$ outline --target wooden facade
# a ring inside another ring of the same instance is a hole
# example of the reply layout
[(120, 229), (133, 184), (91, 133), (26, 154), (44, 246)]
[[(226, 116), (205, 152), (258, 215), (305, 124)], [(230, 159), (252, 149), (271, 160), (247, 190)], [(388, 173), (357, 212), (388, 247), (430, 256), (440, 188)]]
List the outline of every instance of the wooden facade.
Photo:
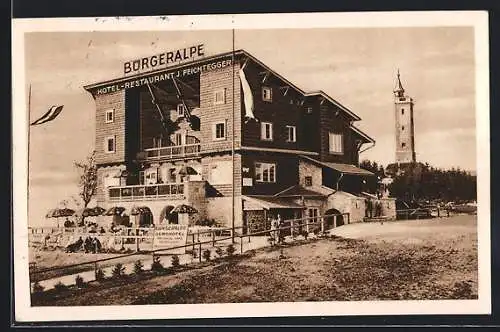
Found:
[[(214, 57), (209, 61), (223, 61), (229, 65), (213, 70), (208, 70), (177, 79), (171, 79), (109, 93), (98, 93), (99, 89), (114, 82), (110, 81), (91, 85), (86, 87), (96, 100), (96, 141), (97, 163), (100, 169), (107, 167), (119, 167), (127, 170), (126, 185), (133, 186), (144, 184), (144, 175), (166, 167), (175, 168), (177, 173), (192, 161), (200, 165), (197, 174), (190, 174), (191, 178), (206, 184), (196, 188), (205, 188), (206, 201), (198, 199), (196, 204), (209, 204), (199, 208), (200, 212), (217, 210), (216, 198), (237, 197), (236, 215), (241, 215), (242, 205), (242, 195), (271, 196), (304, 181), (299, 174), (299, 159), (302, 154), (322, 161), (357, 165), (360, 145), (374, 141), (353, 127), (352, 123), (360, 119), (323, 93), (306, 93), (285, 79), (245, 51), (237, 51), (234, 55), (229, 53)], [(246, 119), (244, 96), (239, 73), (242, 67), (252, 92), (255, 119)], [(330, 132), (342, 136), (342, 153), (332, 153), (330, 147)], [(199, 120), (199, 127), (192, 126), (192, 118), (179, 114), (177, 107), (180, 103), (186, 105), (193, 116)], [(103, 179), (99, 179), (99, 204), (110, 205)], [(106, 137), (115, 136), (115, 152), (105, 152)], [(261, 165), (275, 167), (259, 179), (256, 173)], [(177, 66), (181, 69), (207, 63), (209, 59)], [(106, 122), (106, 112), (114, 108), (114, 122)], [(162, 124), (159, 109), (170, 125), (168, 132)], [(156, 199), (168, 200), (173, 198), (171, 194), (160, 195), (156, 193)], [(330, 182), (337, 180), (327, 170), (323, 178)], [(190, 181), (188, 176), (176, 176), (183, 181)], [(164, 183), (165, 174), (155, 179)], [(139, 74), (147, 78), (151, 73)], [(189, 152), (181, 146), (189, 146)], [(175, 71), (176, 67), (164, 71)]]

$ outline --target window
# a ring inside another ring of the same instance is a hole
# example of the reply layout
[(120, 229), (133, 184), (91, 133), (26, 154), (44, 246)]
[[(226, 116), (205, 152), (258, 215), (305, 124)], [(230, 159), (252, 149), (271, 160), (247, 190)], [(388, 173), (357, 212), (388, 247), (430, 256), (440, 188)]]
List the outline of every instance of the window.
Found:
[(329, 152), (335, 154), (343, 154), (343, 138), (342, 134), (330, 133), (329, 134)]
[(273, 140), (273, 124), (268, 122), (261, 122), (261, 140)]
[(287, 136), (287, 142), (296, 142), (296, 127), (294, 126), (286, 126)]
[(139, 183), (140, 185), (144, 185), (145, 179), (145, 175), (144, 173), (146, 172), (142, 171), (139, 171)]
[(402, 148), (405, 148), (406, 147), (406, 143), (403, 142), (401, 145)]
[(401, 130), (404, 131), (405, 127), (403, 126), (402, 125)]
[(403, 107), (401, 110), (401, 114), (404, 115), (404, 113), (405, 109)]
[(178, 133), (176, 133), (175, 136), (175, 145), (179, 146), (182, 145), (182, 134)]
[(262, 100), (267, 101), (272, 101), (272, 88), (268, 87), (262, 87)]
[(255, 180), (258, 182), (276, 182), (276, 165), (272, 163), (255, 163)]
[(319, 209), (315, 208), (309, 208), (308, 211), (308, 216), (310, 219), (306, 222), (310, 223), (314, 223), (318, 221), (317, 216), (318, 218), (319, 213)]
[(169, 182), (174, 183), (176, 182), (176, 168), (170, 168), (169, 171)]
[(181, 103), (177, 105), (177, 110), (178, 116), (184, 116), (185, 114), (185, 108), (184, 104)]
[(305, 179), (305, 186), (309, 187), (312, 186), (312, 176), (306, 176)]
[(114, 136), (110, 136), (105, 139), (105, 152), (108, 153), (114, 153), (115, 151), (116, 144), (115, 143), (115, 138)]
[(105, 117), (105, 123), (110, 123), (114, 122), (114, 109), (109, 109), (111, 110), (106, 110)]
[(220, 89), (214, 92), (214, 104), (225, 104), (226, 102), (226, 89)]
[(226, 123), (225, 121), (223, 122), (219, 122), (214, 124), (213, 127), (213, 140), (222, 140), (226, 139)]

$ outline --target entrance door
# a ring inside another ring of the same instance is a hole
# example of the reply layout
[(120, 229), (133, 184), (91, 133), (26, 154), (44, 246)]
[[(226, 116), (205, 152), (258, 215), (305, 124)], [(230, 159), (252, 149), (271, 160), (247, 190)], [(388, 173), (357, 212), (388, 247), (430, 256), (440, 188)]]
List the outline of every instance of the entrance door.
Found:
[(339, 211), (335, 209), (330, 209), (325, 212), (325, 223), (326, 229), (330, 229), (336, 227), (344, 225), (344, 220), (343, 215), (341, 215), (340, 211)]

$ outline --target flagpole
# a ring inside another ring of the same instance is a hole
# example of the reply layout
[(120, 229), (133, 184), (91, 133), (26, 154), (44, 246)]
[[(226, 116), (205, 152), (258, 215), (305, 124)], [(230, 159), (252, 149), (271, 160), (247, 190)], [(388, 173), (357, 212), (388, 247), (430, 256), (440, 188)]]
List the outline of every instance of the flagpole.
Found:
[[(29, 203), (29, 192), (30, 172), (30, 143), (31, 123), (31, 101), (32, 87), (31, 82), (29, 86), (28, 105), (28, 132), (27, 153), (27, 193), (28, 205)], [(29, 224), (29, 219), (28, 221), (28, 226)]]
[(235, 164), (235, 141), (234, 143), (235, 135), (235, 76), (235, 31), (233, 27), (232, 32), (232, 155), (232, 214), (232, 243), (235, 243), (235, 168), (234, 170)]

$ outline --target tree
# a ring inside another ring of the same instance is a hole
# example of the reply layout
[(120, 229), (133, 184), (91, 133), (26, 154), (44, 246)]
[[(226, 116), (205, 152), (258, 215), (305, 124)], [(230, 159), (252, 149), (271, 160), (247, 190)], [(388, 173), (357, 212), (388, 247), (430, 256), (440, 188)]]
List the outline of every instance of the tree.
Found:
[[(95, 160), (96, 154), (94, 150), (83, 162), (75, 162), (74, 165), (79, 175), (79, 180), (78, 185), (80, 189), (79, 195), (83, 202), (83, 209), (87, 208), (88, 205), (97, 192), (97, 182), (98, 178), (97, 173), (97, 168)], [(85, 216), (82, 216), (82, 221), (84, 221)]]

